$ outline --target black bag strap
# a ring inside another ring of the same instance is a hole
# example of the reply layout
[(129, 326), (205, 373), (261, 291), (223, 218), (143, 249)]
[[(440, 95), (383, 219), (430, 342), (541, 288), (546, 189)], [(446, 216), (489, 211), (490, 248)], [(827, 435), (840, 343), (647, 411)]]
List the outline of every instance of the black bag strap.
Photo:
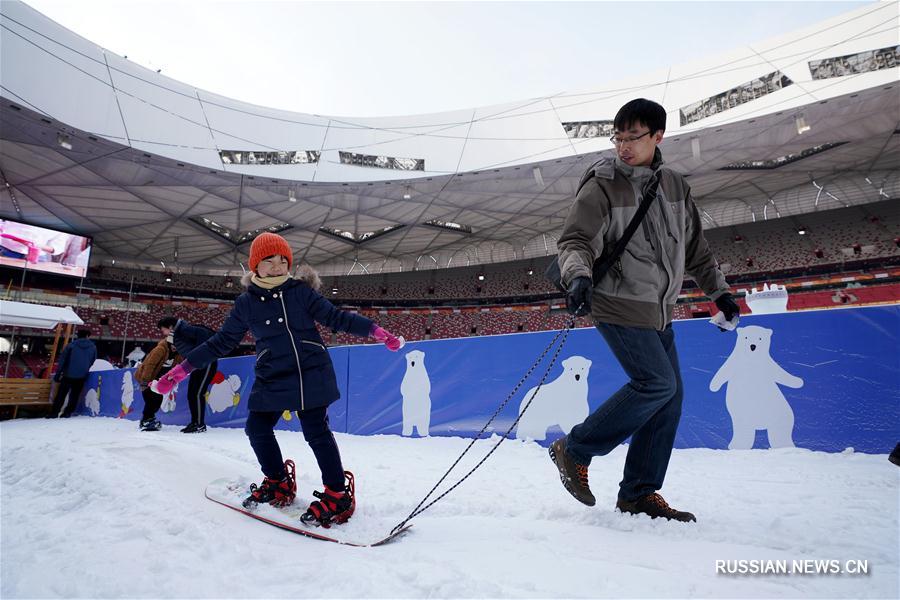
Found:
[[(642, 191), (642, 199), (638, 209), (626, 228), (622, 236), (615, 244), (611, 252), (605, 253), (592, 264), (592, 283), (596, 285), (622, 254), (647, 213), (651, 204), (657, 196), (660, 177), (660, 169), (655, 169)], [(557, 289), (565, 293), (566, 289), (562, 282), (558, 256), (553, 257), (545, 272), (545, 278), (551, 281)], [(579, 189), (594, 176), (592, 167), (585, 175), (579, 185)]]
[(623, 253), (627, 245), (649, 210), (650, 206), (657, 196), (660, 172), (657, 168), (651, 176), (643, 190), (641, 204), (620, 238), (616, 243), (610, 253), (595, 260), (592, 269), (592, 281), (595, 286)]

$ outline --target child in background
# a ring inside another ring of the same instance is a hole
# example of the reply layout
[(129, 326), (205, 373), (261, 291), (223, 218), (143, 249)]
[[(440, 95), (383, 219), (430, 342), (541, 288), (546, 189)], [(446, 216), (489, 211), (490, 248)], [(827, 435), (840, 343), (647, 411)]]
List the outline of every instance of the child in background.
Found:
[(296, 411), (306, 440), (314, 454), (321, 472), (325, 491), (313, 493), (316, 498), (302, 517), (303, 521), (328, 527), (333, 523), (344, 523), (355, 511), (355, 493), (352, 473), (344, 471), (336, 441), (329, 427), (327, 407), (340, 397), (332, 362), (315, 325), (316, 321), (332, 329), (364, 337), (372, 336), (393, 351), (398, 351), (404, 342), (363, 316), (339, 310), (317, 292), (320, 281), (315, 271), (304, 264), (294, 278), (289, 275), (293, 254), (287, 241), (276, 233), (264, 232), (252, 242), (249, 263), (250, 271), (242, 281), (248, 289), (236, 299), (234, 307), (219, 332), (188, 354), (183, 362), (154, 384), (155, 390), (165, 393), (194, 370), (228, 354), (250, 329), (256, 341), (255, 381), (249, 399), (249, 413), (245, 430), (265, 477), (260, 485), (252, 485), (243, 505), (249, 508), (263, 502), (278, 506), (290, 505), (297, 494), (293, 460), (284, 461), (273, 430), (284, 411)]
[(162, 404), (163, 396), (174, 387), (174, 385), (165, 392), (158, 392), (148, 385), (151, 381), (167, 373), (183, 359), (176, 351), (171, 334), (160, 340), (160, 341), (143, 360), (135, 373), (135, 378), (139, 384), (144, 402), (144, 406), (140, 426), (140, 431), (160, 431), (161, 423), (157, 420), (156, 415)]

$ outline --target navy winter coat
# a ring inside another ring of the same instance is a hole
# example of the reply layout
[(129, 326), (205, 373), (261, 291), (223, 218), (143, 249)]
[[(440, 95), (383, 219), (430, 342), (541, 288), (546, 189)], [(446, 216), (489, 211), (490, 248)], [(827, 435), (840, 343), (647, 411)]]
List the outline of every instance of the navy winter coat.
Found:
[(79, 338), (67, 345), (60, 358), (57, 377), (61, 375), (67, 378), (80, 379), (87, 377), (90, 368), (93, 364), (97, 357), (97, 351), (94, 342), (86, 338)]
[(186, 356), (197, 347), (212, 337), (216, 333), (211, 329), (202, 325), (193, 325), (183, 320), (179, 319), (173, 331), (173, 342), (178, 353), (182, 356)]
[(291, 279), (270, 291), (251, 283), (246, 291), (236, 299), (234, 307), (219, 332), (185, 357), (194, 368), (203, 368), (213, 360), (225, 356), (240, 343), (248, 328), (256, 339), (256, 356), (255, 379), (248, 403), (250, 411), (295, 411), (327, 406), (340, 397), (333, 365), (328, 352), (315, 326), (316, 321), (332, 329), (364, 337), (370, 334), (373, 322), (363, 316), (339, 310), (302, 280)]

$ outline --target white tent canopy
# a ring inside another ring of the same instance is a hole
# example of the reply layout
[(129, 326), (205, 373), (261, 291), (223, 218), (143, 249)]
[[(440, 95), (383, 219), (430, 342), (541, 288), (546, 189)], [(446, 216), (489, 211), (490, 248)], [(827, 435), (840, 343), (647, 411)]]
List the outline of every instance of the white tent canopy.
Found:
[(45, 329), (52, 329), (59, 323), (81, 325), (85, 322), (69, 307), (61, 307), (0, 300), (0, 325), (7, 325)]

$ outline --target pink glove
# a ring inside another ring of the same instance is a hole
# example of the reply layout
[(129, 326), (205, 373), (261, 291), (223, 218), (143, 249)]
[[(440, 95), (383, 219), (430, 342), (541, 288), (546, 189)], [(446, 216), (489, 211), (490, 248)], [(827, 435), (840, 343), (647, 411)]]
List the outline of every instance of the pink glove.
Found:
[(378, 342), (383, 342), (388, 349), (393, 352), (397, 351), (405, 345), (405, 340), (402, 336), (398, 338), (374, 323), (371, 332), (371, 336), (375, 338)]
[(150, 389), (156, 393), (162, 395), (169, 393), (176, 385), (187, 377), (195, 368), (186, 360), (169, 371), (159, 379), (155, 380), (150, 383)]

